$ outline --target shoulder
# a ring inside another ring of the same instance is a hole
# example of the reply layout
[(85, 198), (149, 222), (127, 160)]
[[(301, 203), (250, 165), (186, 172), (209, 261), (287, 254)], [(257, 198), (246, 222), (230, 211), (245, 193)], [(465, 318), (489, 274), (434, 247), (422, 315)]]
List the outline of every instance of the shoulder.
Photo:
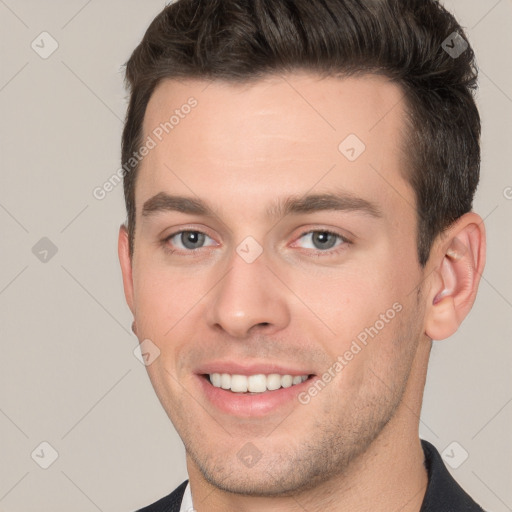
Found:
[(473, 500), (454, 479), (446, 467), (441, 456), (435, 447), (430, 443), (422, 439), (421, 441), (425, 456), (425, 464), (428, 474), (428, 484), (423, 504), (420, 512), (436, 512), (440, 510), (448, 512), (485, 512), (482, 507)]
[(172, 492), (168, 495), (162, 498), (156, 502), (143, 508), (138, 510), (137, 512), (179, 512), (185, 489), (189, 480), (186, 480)]

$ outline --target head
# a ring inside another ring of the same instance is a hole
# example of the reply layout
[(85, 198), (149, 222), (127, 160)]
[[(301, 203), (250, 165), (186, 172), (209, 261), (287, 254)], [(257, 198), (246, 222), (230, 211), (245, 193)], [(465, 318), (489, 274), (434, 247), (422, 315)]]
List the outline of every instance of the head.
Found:
[[(472, 307), (484, 261), (484, 235), (481, 219), (470, 210), (478, 181), (480, 123), (472, 92), (477, 80), (470, 46), (455, 59), (441, 47), (454, 32), (467, 39), (454, 18), (434, 0), (254, 0), (177, 0), (157, 16), (127, 63), (126, 75), (131, 95), (123, 136), (124, 187), (128, 221), (120, 230), (119, 247), (126, 297), (135, 318), (139, 340), (149, 339), (161, 353), (147, 368), (157, 395), (185, 444), (190, 463), (208, 482), (230, 491), (257, 495), (288, 493), (320, 483), (326, 476), (347, 471), (381, 436), (391, 436), (400, 425), (415, 433), (431, 340), (450, 336)], [(308, 375), (307, 381), (275, 394), (266, 402), (247, 395), (227, 398), (204, 377), (212, 373)], [(257, 464), (244, 464), (244, 451), (253, 450)]]

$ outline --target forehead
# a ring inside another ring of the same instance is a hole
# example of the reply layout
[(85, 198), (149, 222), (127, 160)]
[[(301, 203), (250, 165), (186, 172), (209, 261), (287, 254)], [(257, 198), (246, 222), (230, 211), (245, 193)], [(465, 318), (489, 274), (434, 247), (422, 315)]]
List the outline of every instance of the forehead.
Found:
[(214, 195), (225, 204), (238, 202), (238, 208), (261, 203), (266, 197), (288, 194), (300, 195), (309, 191), (322, 192), (334, 187), (374, 201), (379, 195), (379, 202), (396, 202), (398, 194), (413, 202), (411, 189), (402, 177), (403, 159), (402, 149), (404, 116), (403, 94), (401, 88), (382, 77), (373, 75), (348, 78), (323, 78), (305, 73), (273, 76), (250, 83), (237, 84), (220, 81), (189, 80), (185, 81), (165, 80), (156, 88), (148, 104), (143, 125), (143, 140), (153, 140), (154, 146), (141, 163), (137, 184), (136, 201), (138, 211), (144, 201), (161, 191), (206, 197)]

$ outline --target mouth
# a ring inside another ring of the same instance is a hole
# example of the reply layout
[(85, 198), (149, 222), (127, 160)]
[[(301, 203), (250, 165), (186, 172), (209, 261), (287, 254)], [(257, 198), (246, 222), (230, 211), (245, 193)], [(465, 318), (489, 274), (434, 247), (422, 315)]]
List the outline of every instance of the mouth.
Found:
[(305, 391), (307, 387), (311, 386), (316, 378), (315, 374), (263, 373), (227, 373), (214, 372), (197, 374), (199, 384), (201, 392), (206, 399), (218, 412), (239, 418), (262, 419), (271, 414), (288, 415), (293, 408), (302, 407), (299, 397), (300, 393)]
[(288, 388), (299, 385), (309, 379), (313, 375), (296, 375), (272, 373), (273, 374), (259, 374), (247, 375), (223, 373), (211, 373), (202, 375), (212, 386), (234, 393), (239, 393), (253, 395), (276, 391), (283, 388)]

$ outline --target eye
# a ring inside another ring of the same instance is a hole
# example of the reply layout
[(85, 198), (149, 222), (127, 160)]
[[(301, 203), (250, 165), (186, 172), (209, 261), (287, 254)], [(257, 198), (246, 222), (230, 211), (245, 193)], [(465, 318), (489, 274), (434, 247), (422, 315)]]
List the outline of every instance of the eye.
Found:
[[(165, 238), (164, 243), (168, 248), (170, 244), (172, 249), (176, 249), (184, 251), (191, 251), (216, 244), (209, 236), (202, 232), (189, 230), (190, 231), (180, 231), (172, 234)], [(212, 242), (205, 245), (208, 240)]]
[(306, 241), (302, 246), (302, 248), (309, 249), (313, 249), (314, 251), (331, 253), (336, 251), (331, 249), (350, 243), (346, 238), (339, 234), (326, 230), (314, 230), (302, 234), (298, 239)]

